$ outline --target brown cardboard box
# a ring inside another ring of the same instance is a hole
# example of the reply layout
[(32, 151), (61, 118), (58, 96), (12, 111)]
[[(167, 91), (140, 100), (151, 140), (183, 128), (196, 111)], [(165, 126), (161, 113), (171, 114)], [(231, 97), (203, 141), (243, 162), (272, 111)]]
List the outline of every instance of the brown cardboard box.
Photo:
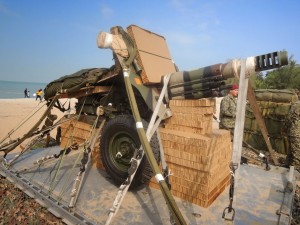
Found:
[(82, 144), (87, 140), (90, 138), (90, 134), (92, 126), (86, 123), (75, 120), (71, 121), (70, 121), (61, 124), (62, 133), (61, 134), (61, 143), (60, 145), (62, 149), (63, 149), (75, 143), (79, 144), (78, 145)]
[[(89, 140), (92, 128), (92, 125), (89, 124), (85, 122), (79, 121), (73, 120), (75, 121), (70, 121), (61, 124), (62, 134), (61, 143), (60, 145), (61, 149), (67, 148), (69, 146), (75, 143), (79, 144), (77, 145), (81, 145), (87, 140)], [(94, 144), (94, 149), (92, 149), (92, 155), (93, 165), (94, 165), (99, 169), (104, 169), (104, 167), (101, 159), (100, 148), (99, 144), (100, 145), (99, 141)]]
[[(160, 134), (167, 164), (171, 172), (169, 179), (172, 186), (172, 191), (173, 195), (180, 198), (203, 207), (209, 207), (214, 201), (224, 190), (230, 183), (230, 171), (229, 167), (232, 151), (232, 146), (230, 132), (226, 130), (221, 130), (217, 129), (206, 135), (196, 134), (193, 132), (184, 132), (177, 130), (162, 128), (160, 130)], [(158, 184), (154, 178), (152, 178), (149, 184), (150, 187), (159, 188)], [(175, 102), (178, 107), (178, 104), (181, 102)]]
[(144, 84), (160, 83), (161, 77), (166, 74), (176, 72), (176, 69), (169, 51), (165, 38), (162, 36), (134, 25), (130, 25), (127, 29), (128, 33), (131, 37), (135, 43), (138, 49), (137, 56), (137, 61), (139, 65), (142, 69), (141, 77)]

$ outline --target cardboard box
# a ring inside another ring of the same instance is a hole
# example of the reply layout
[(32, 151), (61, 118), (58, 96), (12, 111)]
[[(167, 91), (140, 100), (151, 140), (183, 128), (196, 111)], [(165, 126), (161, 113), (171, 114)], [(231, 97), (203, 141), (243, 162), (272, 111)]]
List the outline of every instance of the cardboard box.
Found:
[(134, 25), (130, 25), (127, 29), (128, 33), (135, 43), (138, 49), (136, 58), (139, 65), (142, 70), (141, 76), (142, 80), (145, 85), (150, 84), (156, 83), (160, 83), (162, 76), (171, 73), (176, 72), (176, 69), (169, 51), (165, 38), (162, 36)]

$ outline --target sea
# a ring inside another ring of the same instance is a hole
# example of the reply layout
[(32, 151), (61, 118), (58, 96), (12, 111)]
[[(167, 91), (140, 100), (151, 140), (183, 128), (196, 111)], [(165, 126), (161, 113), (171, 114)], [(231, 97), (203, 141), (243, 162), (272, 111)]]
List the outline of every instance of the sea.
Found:
[(25, 98), (24, 93), (24, 91), (27, 87), (27, 90), (29, 90), (30, 98), (34, 98), (33, 93), (34, 95), (36, 91), (40, 89), (44, 89), (48, 83), (25, 82), (9, 81), (1, 81), (0, 79), (0, 99), (10, 99)]

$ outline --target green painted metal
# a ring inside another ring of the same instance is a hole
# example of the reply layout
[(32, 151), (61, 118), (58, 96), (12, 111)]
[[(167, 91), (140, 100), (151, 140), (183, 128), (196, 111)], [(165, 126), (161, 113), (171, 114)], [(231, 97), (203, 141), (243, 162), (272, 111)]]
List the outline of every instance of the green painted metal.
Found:
[[(156, 176), (162, 176), (161, 173), (160, 169), (153, 154), (151, 147), (147, 139), (145, 131), (143, 127), (139, 127), (138, 124), (141, 123), (141, 119), (135, 98), (135, 97), (130, 79), (130, 72), (127, 67), (124, 66), (123, 68), (124, 79), (128, 96), (130, 101), (130, 103), (135, 121), (136, 121), (138, 134), (146, 156)], [(178, 225), (181, 224), (186, 224), (186, 223), (177, 205), (165, 180), (161, 178), (158, 182), (159, 185), (168, 207), (170, 211), (172, 216)]]
[(119, 169), (120, 171), (127, 172), (131, 164), (131, 159), (134, 155), (134, 148), (138, 148), (137, 143), (135, 143), (134, 139), (129, 132), (118, 132), (114, 134), (114, 135), (111, 139), (109, 144), (110, 154), (111, 161), (113, 162), (115, 167)]
[[(170, 80), (168, 86), (169, 99), (198, 99), (208, 97), (214, 97), (219, 96), (222, 90), (231, 88), (224, 82), (230, 78), (238, 78), (241, 68), (241, 60), (235, 59), (223, 64), (221, 63), (212, 65), (189, 71), (180, 71), (171, 74)], [(288, 64), (288, 56), (286, 51), (279, 51), (248, 58), (252, 64), (246, 65), (246, 74), (253, 72), (258, 72), (281, 67)], [(137, 74), (132, 73), (130, 77), (132, 83), (138, 90), (149, 107), (151, 109), (153, 109), (153, 90), (160, 90), (162, 86), (162, 83), (151, 85), (153, 86), (146, 86), (135, 82), (136, 79), (140, 79)]]

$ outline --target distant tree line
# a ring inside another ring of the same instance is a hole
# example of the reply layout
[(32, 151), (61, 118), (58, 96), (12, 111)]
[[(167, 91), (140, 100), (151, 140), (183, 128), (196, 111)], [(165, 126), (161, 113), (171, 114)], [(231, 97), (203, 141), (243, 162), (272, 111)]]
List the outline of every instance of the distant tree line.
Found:
[[(251, 76), (249, 78), (251, 85), (254, 89), (295, 89), (299, 91), (300, 91), (300, 66), (293, 57), (292, 55), (288, 60), (289, 64), (280, 68), (265, 72), (260, 72)], [(238, 83), (240, 81), (236, 78), (231, 78), (226, 81), (227, 84)]]

